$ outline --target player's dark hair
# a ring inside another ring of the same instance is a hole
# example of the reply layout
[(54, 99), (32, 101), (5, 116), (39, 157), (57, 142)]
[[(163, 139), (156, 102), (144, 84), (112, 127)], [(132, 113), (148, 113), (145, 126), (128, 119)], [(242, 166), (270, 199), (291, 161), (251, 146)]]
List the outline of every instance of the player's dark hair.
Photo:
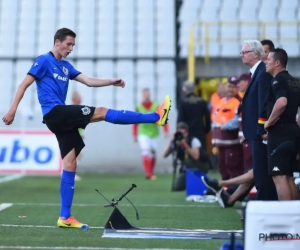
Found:
[(268, 45), (270, 50), (270, 51), (275, 49), (274, 43), (270, 40), (266, 39), (265, 39), (261, 41), (261, 44), (264, 45)]
[(273, 57), (274, 61), (277, 61), (278, 60), (283, 68), (286, 68), (288, 61), (288, 57), (287, 53), (284, 49), (280, 48), (276, 48), (271, 51), (273, 53)]
[(57, 30), (54, 36), (54, 44), (57, 38), (61, 42), (65, 40), (67, 36), (72, 36), (70, 37), (76, 38), (76, 33), (73, 31), (67, 28), (62, 28), (58, 30)]

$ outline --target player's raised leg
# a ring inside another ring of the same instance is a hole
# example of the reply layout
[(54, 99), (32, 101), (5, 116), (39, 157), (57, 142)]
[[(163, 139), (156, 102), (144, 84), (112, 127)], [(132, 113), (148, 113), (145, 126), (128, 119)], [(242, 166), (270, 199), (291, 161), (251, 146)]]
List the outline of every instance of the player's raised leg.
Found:
[(94, 113), (91, 119), (91, 122), (95, 122), (104, 120), (111, 123), (118, 124), (128, 124), (151, 123), (155, 123), (160, 126), (163, 126), (167, 124), (168, 117), (171, 106), (171, 100), (168, 94), (165, 98), (163, 103), (159, 106), (155, 112), (148, 114), (142, 114), (142, 113), (125, 110), (115, 110), (102, 107), (96, 108)]

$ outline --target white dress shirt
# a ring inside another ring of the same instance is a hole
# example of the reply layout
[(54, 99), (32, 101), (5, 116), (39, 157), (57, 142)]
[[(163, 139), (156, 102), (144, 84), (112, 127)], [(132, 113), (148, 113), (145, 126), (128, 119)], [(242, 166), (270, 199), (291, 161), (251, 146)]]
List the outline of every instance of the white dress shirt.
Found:
[(260, 59), (257, 63), (250, 68), (251, 77), (254, 75), (255, 71), (260, 63), (261, 63), (261, 61)]

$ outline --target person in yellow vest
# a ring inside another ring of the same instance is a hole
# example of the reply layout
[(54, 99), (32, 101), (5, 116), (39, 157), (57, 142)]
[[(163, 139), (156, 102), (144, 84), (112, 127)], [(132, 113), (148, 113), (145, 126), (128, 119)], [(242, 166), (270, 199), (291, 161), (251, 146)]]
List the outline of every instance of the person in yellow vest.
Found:
[(226, 86), (227, 88), (227, 97), (222, 98), (213, 117), (212, 144), (218, 148), (218, 156), (219, 170), (223, 180), (226, 180), (243, 174), (243, 158), (242, 147), (238, 135), (239, 128), (238, 119), (238, 109), (240, 105), (241, 97), (238, 93), (237, 83), (238, 81), (237, 77), (230, 77)]
[[(154, 175), (154, 171), (156, 160), (157, 143), (157, 139), (159, 136), (159, 128), (156, 124), (147, 124), (133, 124), (133, 136), (135, 142), (139, 142), (142, 153), (142, 158), (144, 167), (145, 177), (150, 180), (155, 180), (156, 176)], [(149, 88), (144, 88), (142, 91), (142, 97), (143, 101), (137, 106), (136, 111), (142, 113), (150, 113), (155, 112), (159, 105), (157, 102), (151, 102), (151, 96)], [(168, 124), (162, 128), (164, 128), (164, 132), (167, 137), (168, 134)]]

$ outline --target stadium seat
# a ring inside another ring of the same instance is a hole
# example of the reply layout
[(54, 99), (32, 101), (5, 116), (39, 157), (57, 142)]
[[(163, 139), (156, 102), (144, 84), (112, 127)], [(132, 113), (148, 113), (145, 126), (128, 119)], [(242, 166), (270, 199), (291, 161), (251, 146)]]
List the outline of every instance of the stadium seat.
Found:
[(155, 32), (153, 22), (150, 21), (153, 20), (149, 18), (148, 20), (143, 20), (137, 21), (137, 25), (136, 46), (136, 52), (138, 57), (153, 57), (155, 53)]
[(279, 3), (279, 1), (277, 0), (264, 0), (263, 2), (262, 0), (259, 10), (258, 17), (258, 21), (264, 21), (268, 22), (277, 21), (277, 11)]
[(115, 37), (112, 33), (112, 35), (108, 35), (111, 33), (107, 32), (105, 36), (103, 35), (99, 32), (97, 38), (96, 36), (97, 42), (96, 49), (96, 53), (95, 53), (97, 57), (114, 57), (116, 52), (115, 43)]
[[(2, 57), (9, 56), (7, 57), (15, 56), (16, 43), (17, 25), (17, 18), (19, 1), (17, 0), (14, 0), (10, 1), (5, 1), (1, 2), (0, 15), (0, 54)], [(11, 45), (14, 44), (14, 46)]]
[(242, 1), (241, 2), (240, 11), (238, 15), (238, 20), (241, 21), (250, 21), (257, 20), (257, 16), (258, 4), (259, 0), (244, 0)]
[(55, 13), (58, 7), (58, 5), (57, 1), (40, 1), (39, 12), (39, 17), (40, 19), (37, 25), (38, 33), (37, 55), (43, 54), (48, 52), (52, 47), (53, 45), (53, 36), (57, 29), (56, 24), (57, 19), (53, 13)]
[(156, 98), (158, 102), (159, 102), (163, 101), (166, 95), (168, 94), (170, 95), (172, 100), (173, 100), (173, 108), (171, 109), (175, 110), (176, 91), (176, 88), (173, 87), (176, 86), (176, 78), (174, 74), (165, 74), (157, 77), (157, 94)]
[(263, 38), (265, 39), (269, 39), (273, 41), (274, 43), (278, 43), (279, 37), (279, 29), (277, 25), (275, 24), (273, 25), (269, 25), (265, 27), (265, 33)]
[(58, 28), (57, 26), (58, 29), (64, 27), (70, 28), (76, 32), (77, 30), (76, 24), (78, 19), (78, 16), (76, 10), (76, 5), (75, 5), (73, 0), (66, 0), (62, 1), (58, 1), (59, 4), (58, 9)]
[(115, 93), (115, 104), (117, 109), (128, 109), (132, 110), (134, 106), (134, 99), (135, 77), (135, 66), (133, 61), (131, 60), (118, 60), (115, 65), (116, 69), (116, 74), (117, 78), (121, 78), (125, 81), (126, 85), (125, 88), (120, 88), (112, 87), (116, 89), (114, 91)]
[(297, 21), (297, 8), (292, 6), (283, 6), (279, 8), (278, 13), (278, 20), (281, 21), (285, 22), (290, 21), (288, 22), (293, 22)]
[(174, 11), (169, 11), (174, 9), (174, 1), (168, 0), (164, 1), (156, 0), (156, 23), (154, 28), (156, 32), (155, 42), (156, 46), (155, 52), (155, 56), (160, 57), (173, 57), (175, 54), (175, 18)]
[(259, 27), (255, 24), (256, 25), (242, 25), (240, 28), (240, 35), (241, 41), (247, 40), (256, 39), (260, 37), (261, 37), (261, 27)]
[[(16, 55), (18, 56), (25, 57), (32, 57), (36, 55), (37, 54), (36, 47), (37, 49), (36, 39), (33, 39), (35, 36), (36, 38), (38, 34), (37, 25), (38, 18), (37, 20), (38, 15), (37, 6), (37, 1), (33, 1), (29, 4), (25, 1), (20, 1), (19, 4), (20, 4), (18, 33), (17, 38), (17, 51)], [(33, 38), (31, 39), (27, 39), (29, 38)]]
[[(19, 109), (24, 115), (33, 114), (35, 109), (37, 110), (39, 106), (40, 105), (36, 105), (36, 107), (34, 107), (33, 102), (37, 103), (36, 90), (35, 92), (36, 87), (34, 83), (32, 86), (28, 88), (22, 100), (22, 105), (19, 106)], [(32, 65), (32, 61), (30, 60), (19, 60), (14, 64), (15, 76), (15, 80), (12, 87), (13, 91), (12, 96), (14, 96), (17, 89), (25, 77), (27, 73)]]
[(222, 42), (221, 47), (221, 56), (224, 57), (235, 57), (235, 58), (239, 56), (239, 53), (241, 49), (241, 43), (237, 42)]
[(156, 84), (155, 65), (155, 63), (151, 60), (138, 60), (136, 66), (137, 86), (137, 97), (140, 98), (140, 93), (143, 88), (148, 87), (153, 93)]
[(225, 40), (222, 41), (229, 41), (229, 39), (237, 41), (237, 39), (239, 36), (239, 26), (237, 25), (232, 24), (228, 25), (224, 24), (225, 25), (221, 24), (220, 29), (220, 37)]
[(203, 2), (203, 0), (196, 1), (192, 0), (184, 0), (182, 4), (180, 10), (179, 17), (179, 21), (183, 24), (185, 24), (187, 22), (193, 22), (197, 21), (198, 13), (199, 12)]
[[(96, 77), (106, 79), (118, 77), (115, 73), (115, 66), (113, 61), (111, 60), (98, 60), (95, 66), (96, 66)], [(110, 87), (105, 87), (107, 88), (97, 88), (96, 91), (96, 106), (109, 107), (113, 108), (114, 96), (114, 89)]]
[(210, 42), (207, 44), (203, 42), (201, 43), (199, 43), (199, 48), (198, 48), (200, 51), (200, 55), (204, 57), (207, 55), (211, 57), (219, 57), (221, 52), (221, 43), (219, 42)]
[[(87, 87), (87, 86), (83, 84), (76, 81), (70, 81), (70, 87), (74, 85), (75, 86), (75, 90), (79, 92), (81, 94), (82, 98), (82, 105), (91, 105), (95, 106), (96, 104), (95, 96), (94, 95), (95, 89)], [(94, 64), (92, 60), (78, 60), (74, 66), (76, 69), (86, 75), (91, 76), (95, 76), (96, 74), (96, 70), (94, 66)], [(68, 94), (72, 94), (70, 90)], [(70, 99), (66, 100), (70, 102)]]
[(95, 0), (79, 0), (78, 7), (80, 10), (78, 13), (78, 24), (77, 28), (78, 38), (76, 39), (78, 48), (76, 48), (77, 52), (77, 56), (86, 57), (93, 57), (95, 54), (95, 44), (94, 40), (96, 28), (95, 30), (95, 6), (96, 8)]
[(175, 75), (176, 73), (175, 64), (173, 60), (160, 60), (159, 62), (158, 60), (155, 66), (155, 71), (158, 75), (165, 74), (171, 74)]
[(212, 0), (203, 0), (203, 4), (200, 10), (198, 18), (201, 21), (210, 22), (214, 22), (219, 21), (219, 17), (221, 2), (220, 0), (210, 1)]
[(235, 22), (237, 20), (238, 10), (239, 9), (240, 1), (223, 1), (223, 4), (220, 11), (220, 21), (225, 22), (233, 21)]
[(13, 87), (13, 76), (15, 68), (14, 64), (12, 60), (7, 60), (5, 61), (0, 61), (0, 67), (2, 72), (5, 72), (5, 74), (0, 74), (0, 83), (1, 81), (0, 88), (0, 95), (1, 105), (0, 109), (2, 114), (8, 111), (9, 108), (11, 104), (12, 98), (14, 94), (15, 90)]
[(281, 44), (280, 44), (283, 49), (285, 49), (289, 57), (298, 57), (300, 53), (299, 48), (299, 44), (297, 42), (293, 41), (281, 41)]
[(168, 93), (175, 102), (176, 92), (176, 87), (175, 89), (176, 83), (176, 76), (175, 65), (173, 61), (171, 60), (163, 60), (156, 64), (156, 76), (157, 81), (156, 85), (157, 93), (156, 97), (158, 102), (161, 102), (164, 98)]

